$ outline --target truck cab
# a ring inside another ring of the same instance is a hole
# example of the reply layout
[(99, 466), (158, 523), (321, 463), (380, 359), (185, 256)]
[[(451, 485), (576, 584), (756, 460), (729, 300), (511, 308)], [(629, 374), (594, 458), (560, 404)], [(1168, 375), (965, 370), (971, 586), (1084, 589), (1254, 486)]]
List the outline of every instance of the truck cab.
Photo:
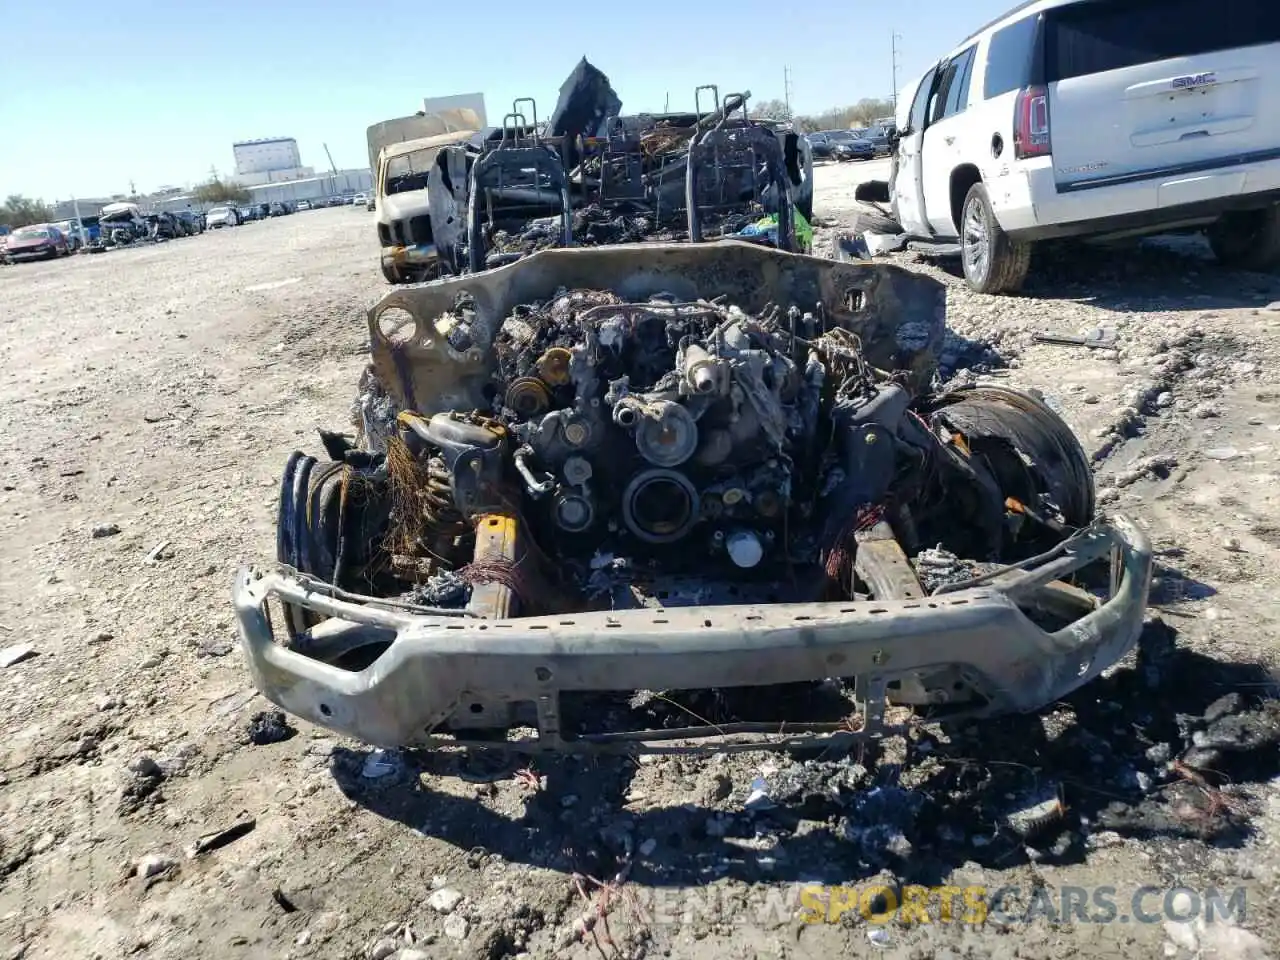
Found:
[(383, 276), (392, 284), (410, 283), (433, 278), (439, 273), (439, 261), (431, 226), (428, 192), (428, 180), (439, 152), (445, 147), (471, 142), (481, 135), (483, 124), (473, 109), (457, 108), (430, 114), (384, 121), (368, 127), (367, 136), (374, 176), (373, 197)]
[(381, 266), (385, 278), (393, 285), (435, 278), (439, 270), (439, 258), (431, 223), (428, 185), (440, 151), (446, 147), (469, 142), (479, 131), (461, 130), (455, 132), (415, 139), (382, 148), (375, 176), (375, 204), (379, 242), (382, 249)]

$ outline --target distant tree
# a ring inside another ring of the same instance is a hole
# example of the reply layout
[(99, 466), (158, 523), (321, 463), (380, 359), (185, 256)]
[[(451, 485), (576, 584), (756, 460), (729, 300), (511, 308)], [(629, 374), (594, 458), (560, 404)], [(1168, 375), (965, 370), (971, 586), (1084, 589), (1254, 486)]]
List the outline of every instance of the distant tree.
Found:
[(792, 119), (792, 110), (786, 102), (778, 99), (771, 99), (758, 102), (750, 106), (749, 111), (750, 115), (755, 118), (782, 121), (788, 121)]
[(251, 196), (248, 190), (236, 184), (225, 183), (217, 177), (207, 182), (199, 185), (194, 192), (195, 197), (203, 203), (243, 203), (249, 201)]
[(861, 125), (867, 125), (879, 118), (893, 116), (895, 112), (893, 104), (890, 100), (865, 98), (858, 101), (850, 110), (850, 118)]
[(16, 194), (8, 196), (0, 210), (0, 223), (16, 229), (28, 225), (47, 222), (52, 219), (53, 214), (51, 209), (41, 201), (35, 200)]

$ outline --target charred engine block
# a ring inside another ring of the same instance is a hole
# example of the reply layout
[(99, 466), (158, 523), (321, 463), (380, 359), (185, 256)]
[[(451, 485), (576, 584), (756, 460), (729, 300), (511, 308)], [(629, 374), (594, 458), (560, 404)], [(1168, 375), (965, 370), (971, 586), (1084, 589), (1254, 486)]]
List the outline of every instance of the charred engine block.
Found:
[[(874, 367), (855, 332), (814, 309), (767, 307), (749, 313), (723, 300), (686, 300), (660, 293), (638, 302), (609, 289), (561, 289), (548, 299), (518, 303), (489, 328), (464, 304), (445, 335), (448, 350), (490, 354), (470, 385), (467, 403), (400, 411), (386, 431), (385, 453), (331, 452), (337, 466), (290, 478), (282, 501), (283, 563), (347, 589), (403, 597), (433, 607), (467, 604), (475, 616), (496, 617), (641, 604), (772, 602), (922, 595), (907, 566), (910, 557), (954, 555), (955, 583), (987, 564), (1034, 556), (1094, 519), (1093, 485), (1088, 459), (1063, 420), (1033, 395), (988, 385), (918, 395), (921, 379)], [(344, 545), (354, 535), (363, 541), (359, 553)]]
[[(819, 444), (826, 366), (805, 339), (822, 335), (814, 316), (772, 311), (757, 317), (730, 306), (662, 299), (628, 304), (610, 293), (578, 291), (562, 294), (538, 316), (518, 313), (505, 322), (497, 336), (493, 417), (505, 421), (516, 444), (514, 465), (547, 539), (580, 556), (594, 546), (631, 555), (661, 555), (666, 567), (699, 568), (712, 559), (746, 571), (783, 557), (782, 542), (797, 512), (808, 515), (817, 489), (813, 479), (824, 444)], [(872, 390), (863, 403), (848, 403), (841, 413), (841, 432), (865, 429), (884, 431), (887, 441), (873, 452), (867, 444), (844, 453), (847, 474), (856, 472), (868, 498), (883, 494), (893, 474), (895, 421), (903, 418), (910, 396), (892, 382)], [(883, 417), (891, 427), (866, 426)]]

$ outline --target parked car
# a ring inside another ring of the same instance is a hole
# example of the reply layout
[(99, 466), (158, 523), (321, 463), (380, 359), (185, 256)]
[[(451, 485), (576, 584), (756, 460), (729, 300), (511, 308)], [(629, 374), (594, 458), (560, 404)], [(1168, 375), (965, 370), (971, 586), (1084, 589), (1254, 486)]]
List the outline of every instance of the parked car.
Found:
[(830, 141), (830, 157), (838, 162), (854, 160), (872, 160), (876, 154), (876, 148), (871, 140), (856, 136), (848, 139), (841, 139)]
[[(1020, 6), (967, 38), (911, 85), (899, 99), (898, 140), (888, 196), (906, 235), (959, 244), (967, 284), (984, 294), (1016, 291), (1027, 276), (1033, 244), (1054, 237), (1104, 238), (1145, 233), (1203, 231), (1220, 262), (1262, 271), (1280, 265), (1280, 116), (1266, 107), (1280, 90), (1280, 7), (1253, 0), (1221, 0), (1207, 17), (1204, 4), (1188, 0), (1096, 3), (1085, 0), (1037, 0)], [(863, 183), (868, 199), (877, 187)]]
[(814, 159), (831, 159), (833, 155), (833, 150), (836, 143), (845, 142), (856, 139), (856, 134), (849, 129), (822, 131), (807, 135), (805, 139), (809, 141)]
[(40, 259), (54, 259), (71, 253), (66, 237), (58, 228), (50, 224), (42, 224), (19, 228), (8, 235), (6, 239), (5, 258), (12, 263)]
[(831, 159), (831, 142), (827, 135), (822, 133), (812, 133), (805, 136), (810, 146), (812, 155), (814, 160), (825, 159)]
[(362, 192), (354, 196), (352, 200), (352, 206), (366, 207), (368, 203), (368, 196)]
[(205, 220), (208, 229), (216, 229), (226, 227), (238, 226), (243, 222), (239, 210), (235, 206), (221, 206), (213, 208), (206, 213)]
[(891, 152), (892, 134), (888, 129), (881, 127), (870, 127), (865, 129), (854, 130), (860, 140), (864, 140), (872, 145), (875, 156), (886, 156)]
[(67, 240), (68, 246), (73, 253), (81, 249), (85, 245), (81, 238), (81, 233), (75, 220), (64, 220), (54, 224)]
[(298, 201), (296, 205), (296, 210), (300, 212), (310, 210), (312, 209), (312, 203), (308, 200), (304, 199)]
[(164, 212), (144, 215), (149, 227), (149, 235), (152, 240), (171, 240), (185, 235), (185, 231), (174, 215)]
[(260, 219), (259, 211), (255, 204), (236, 208), (239, 216), (241, 224), (246, 223)]
[(376, 193), (369, 193), (365, 206), (367, 211), (372, 212), (376, 210)]
[(188, 235), (195, 235), (203, 233), (206, 228), (203, 215), (191, 210), (186, 210), (176, 214), (177, 219), (184, 225)]

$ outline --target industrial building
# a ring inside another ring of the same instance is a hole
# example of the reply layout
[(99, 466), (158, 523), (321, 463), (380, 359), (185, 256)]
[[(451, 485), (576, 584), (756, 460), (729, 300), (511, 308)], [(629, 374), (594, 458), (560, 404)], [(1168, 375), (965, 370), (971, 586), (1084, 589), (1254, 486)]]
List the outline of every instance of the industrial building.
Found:
[(314, 167), (303, 167), (296, 139), (289, 137), (278, 137), (241, 141), (232, 144), (235, 167), (234, 181), (242, 186), (251, 187), (256, 185), (305, 179), (315, 175)]
[(373, 172), (364, 168), (354, 168), (297, 180), (262, 184), (248, 187), (252, 202), (259, 203), (280, 201), (295, 202), (299, 200), (315, 200), (328, 197), (372, 192)]
[[(354, 168), (317, 174), (313, 167), (303, 166), (295, 138), (279, 137), (240, 141), (232, 144), (236, 173), (223, 179), (245, 188), (249, 194), (247, 203), (296, 202), (300, 200), (317, 201), (336, 196), (346, 196), (373, 191), (373, 171), (365, 168)], [(78, 212), (83, 217), (97, 216), (106, 204), (122, 200), (137, 203), (144, 212), (177, 212), (187, 210), (202, 211), (218, 204), (203, 202), (196, 198), (191, 188), (168, 186), (144, 195), (79, 199)], [(71, 201), (59, 201), (51, 205), (55, 220), (75, 218), (77, 206)], [(463, 105), (473, 106), (474, 100)], [(481, 95), (463, 95), (472, 98)]]
[(237, 176), (254, 174), (300, 167), (302, 162), (295, 138), (266, 138), (233, 143), (233, 153)]

